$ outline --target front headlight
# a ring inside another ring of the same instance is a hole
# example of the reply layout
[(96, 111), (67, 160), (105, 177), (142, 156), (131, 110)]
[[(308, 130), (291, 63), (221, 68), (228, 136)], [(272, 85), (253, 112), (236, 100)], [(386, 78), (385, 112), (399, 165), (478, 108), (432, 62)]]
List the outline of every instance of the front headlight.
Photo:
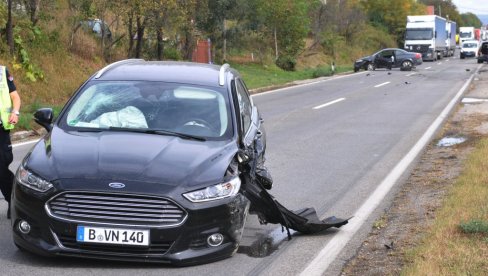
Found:
[(356, 63), (359, 63), (363, 61), (362, 59), (358, 59), (357, 61), (356, 59)]
[(18, 171), (16, 176), (19, 183), (26, 187), (34, 190), (40, 192), (45, 192), (52, 188), (53, 184), (37, 176), (28, 170), (26, 169), (21, 165)]
[(194, 191), (183, 194), (184, 197), (192, 202), (198, 203), (199, 202), (203, 202), (217, 200), (236, 195), (239, 191), (241, 183), (239, 177), (236, 177), (231, 180), (225, 183), (218, 184), (216, 185), (210, 186), (206, 188)]

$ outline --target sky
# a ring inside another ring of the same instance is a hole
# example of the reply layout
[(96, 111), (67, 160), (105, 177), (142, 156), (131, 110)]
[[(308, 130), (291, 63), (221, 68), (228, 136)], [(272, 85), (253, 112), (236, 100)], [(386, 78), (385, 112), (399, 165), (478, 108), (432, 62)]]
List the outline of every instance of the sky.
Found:
[(457, 7), (460, 13), (473, 12), (471, 13), (478, 14), (488, 14), (488, 9), (487, 0), (452, 0), (452, 1)]

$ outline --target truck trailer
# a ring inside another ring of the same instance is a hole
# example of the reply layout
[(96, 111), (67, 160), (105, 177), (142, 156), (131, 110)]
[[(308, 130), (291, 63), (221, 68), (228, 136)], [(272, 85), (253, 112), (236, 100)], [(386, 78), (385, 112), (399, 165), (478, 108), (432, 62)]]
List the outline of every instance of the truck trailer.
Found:
[(447, 37), (446, 42), (447, 51), (447, 56), (454, 56), (455, 51), (456, 47), (456, 38), (457, 26), (456, 22), (448, 20), (446, 22)]
[(407, 22), (405, 36), (405, 43), (404, 48), (408, 51), (421, 53), (423, 60), (436, 60), (448, 55), (448, 48), (446, 43), (448, 31), (446, 29), (446, 19), (436, 15), (418, 15), (416, 16), (407, 16)]

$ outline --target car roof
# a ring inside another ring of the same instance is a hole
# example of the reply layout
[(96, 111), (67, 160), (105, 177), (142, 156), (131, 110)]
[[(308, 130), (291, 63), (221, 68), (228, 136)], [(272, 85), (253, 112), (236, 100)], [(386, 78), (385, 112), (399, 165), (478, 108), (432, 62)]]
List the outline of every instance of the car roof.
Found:
[(209, 64), (189, 62), (165, 61), (148, 61), (142, 60), (130, 59), (113, 63), (102, 69), (93, 78), (97, 80), (112, 81), (130, 80), (135, 81), (159, 81), (209, 86), (219, 86), (219, 80), (221, 69), (224, 68), (225, 77), (230, 74), (235, 76), (239, 74), (229, 67), (220, 66)]

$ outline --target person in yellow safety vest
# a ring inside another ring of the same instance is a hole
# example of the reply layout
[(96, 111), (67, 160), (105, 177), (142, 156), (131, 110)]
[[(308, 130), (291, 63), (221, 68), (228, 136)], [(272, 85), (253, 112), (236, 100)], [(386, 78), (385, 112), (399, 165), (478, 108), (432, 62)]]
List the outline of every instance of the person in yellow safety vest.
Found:
[(14, 128), (19, 119), (21, 102), (20, 98), (13, 80), (13, 76), (9, 72), (5, 66), (0, 66), (0, 147), (0, 189), (4, 197), (8, 204), (7, 218), (10, 219), (10, 200), (12, 187), (14, 179), (14, 174), (10, 171), (9, 166), (13, 159), (12, 148), (10, 136), (10, 130)]

